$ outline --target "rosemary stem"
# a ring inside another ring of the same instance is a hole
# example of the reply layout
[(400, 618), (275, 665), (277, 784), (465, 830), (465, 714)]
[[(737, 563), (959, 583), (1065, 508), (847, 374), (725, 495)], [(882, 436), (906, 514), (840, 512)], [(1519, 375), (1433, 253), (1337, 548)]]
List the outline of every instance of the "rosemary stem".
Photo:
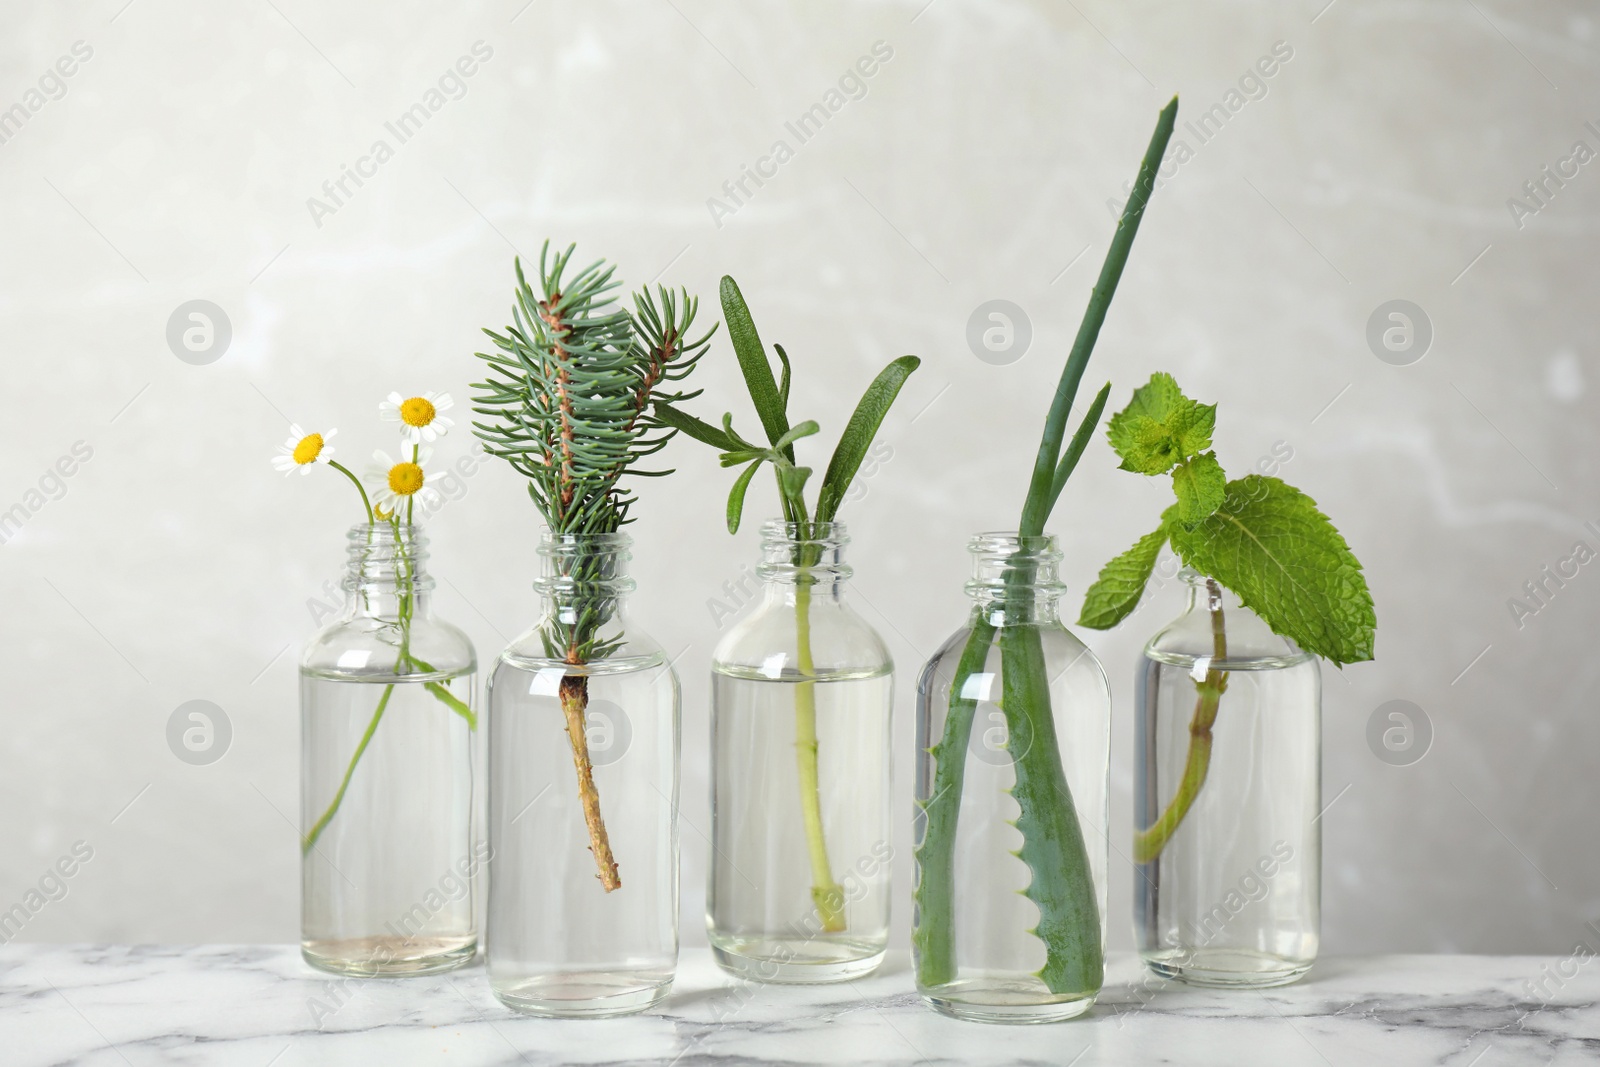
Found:
[(801, 677), (795, 691), (796, 715), (796, 751), (801, 805), (813, 882), (811, 893), (825, 932), (844, 932), (846, 925), (842, 891), (833, 878), (827, 853), (821, 812), (814, 670), (811, 644), (809, 611), (811, 598), (808, 572), (802, 570), (795, 591), (797, 646), (797, 667)]

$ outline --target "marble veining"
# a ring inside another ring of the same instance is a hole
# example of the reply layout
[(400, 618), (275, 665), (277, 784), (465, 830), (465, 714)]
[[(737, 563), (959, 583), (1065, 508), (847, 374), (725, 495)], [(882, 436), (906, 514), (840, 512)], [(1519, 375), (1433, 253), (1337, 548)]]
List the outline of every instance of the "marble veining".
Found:
[(1600, 966), (1590, 957), (1393, 956), (1326, 959), (1297, 985), (1263, 992), (1195, 990), (1146, 978), (1134, 957), (1112, 956), (1106, 990), (1090, 1017), (1037, 1027), (1003, 1027), (951, 1021), (926, 1008), (914, 992), (907, 957), (893, 954), (878, 974), (851, 983), (817, 988), (762, 986), (732, 981), (718, 971), (705, 950), (686, 951), (673, 995), (659, 1011), (604, 1022), (537, 1020), (514, 1016), (491, 997), (481, 963), (447, 975), (407, 979), (338, 979), (309, 970), (292, 946), (73, 946), (13, 944), (0, 950), (0, 1062), (9, 1067), (143, 1067), (156, 1064), (298, 1067), (313, 1065), (408, 1065), (801, 1064), (1214, 1065), (1218, 1067), (1420, 1065), (1495, 1067), (1600, 1063)]

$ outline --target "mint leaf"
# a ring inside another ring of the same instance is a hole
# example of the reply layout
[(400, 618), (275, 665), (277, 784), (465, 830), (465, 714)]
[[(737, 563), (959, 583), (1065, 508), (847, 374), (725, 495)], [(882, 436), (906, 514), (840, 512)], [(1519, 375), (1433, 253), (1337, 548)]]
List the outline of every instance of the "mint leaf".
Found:
[(1177, 518), (1187, 527), (1191, 528), (1217, 510), (1224, 502), (1227, 483), (1226, 476), (1214, 452), (1207, 452), (1177, 466), (1172, 472), (1173, 487), (1178, 500)]
[(1158, 371), (1146, 385), (1136, 390), (1128, 406), (1108, 422), (1108, 439), (1122, 461), (1120, 469), (1151, 475), (1166, 473), (1175, 465), (1191, 458), (1210, 446), (1215, 419), (1215, 405), (1202, 405), (1184, 396), (1173, 378)]
[(1079, 625), (1097, 629), (1108, 629), (1118, 624), (1134, 610), (1150, 577), (1161, 548), (1169, 536), (1165, 520), (1161, 527), (1140, 539), (1134, 546), (1105, 565), (1088, 591), (1078, 621)]
[(1191, 530), (1174, 523), (1168, 533), (1173, 546), (1185, 563), (1231, 589), (1277, 633), (1291, 639), (1303, 649), (1340, 665), (1372, 659), (1376, 620), (1371, 597), (1358, 562), (1340, 534), (1309, 496), (1275, 478), (1252, 475), (1228, 483), (1222, 507)]

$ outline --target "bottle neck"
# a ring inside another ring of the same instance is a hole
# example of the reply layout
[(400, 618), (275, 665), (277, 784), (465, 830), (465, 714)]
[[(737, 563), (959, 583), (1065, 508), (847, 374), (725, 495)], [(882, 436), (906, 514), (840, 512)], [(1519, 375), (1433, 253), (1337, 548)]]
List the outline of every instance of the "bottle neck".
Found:
[(386, 522), (352, 526), (347, 536), (348, 565), (343, 583), (354, 615), (389, 620), (411, 619), (427, 614), (431, 606), (431, 592), (435, 583), (426, 570), (427, 539), (419, 525), (392, 526)]
[(792, 523), (781, 520), (770, 520), (762, 526), (762, 559), (757, 568), (769, 600), (791, 599), (801, 590), (814, 601), (821, 598), (840, 599), (853, 570), (843, 559), (844, 548), (849, 542), (848, 529), (841, 523)]
[(566, 637), (581, 641), (622, 614), (626, 597), (635, 589), (635, 582), (627, 573), (627, 564), (631, 559), (631, 538), (621, 533), (582, 533), (558, 534), (545, 529), (538, 548), (542, 571), (533, 586), (542, 598), (544, 614)]
[(976, 535), (969, 541), (968, 548), (973, 557), (973, 575), (964, 588), (975, 603), (974, 611), (993, 626), (1028, 624), (1059, 624), (1057, 603), (1066, 590), (1057, 573), (1062, 556), (1052, 536), (1021, 537), (1013, 532), (993, 532)]

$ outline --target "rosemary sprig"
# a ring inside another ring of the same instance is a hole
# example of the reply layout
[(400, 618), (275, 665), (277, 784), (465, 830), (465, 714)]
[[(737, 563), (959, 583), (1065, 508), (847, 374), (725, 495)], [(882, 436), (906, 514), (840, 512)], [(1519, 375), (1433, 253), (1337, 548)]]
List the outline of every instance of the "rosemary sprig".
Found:
[(750, 395), (769, 443), (766, 447), (746, 440), (733, 429), (731, 413), (724, 414), (721, 431), (661, 400), (655, 410), (663, 422), (719, 450), (722, 467), (745, 465), (730, 491), (725, 515), (729, 533), (738, 532), (748, 485), (764, 462), (772, 465), (785, 521), (796, 527), (796, 665), (801, 677), (795, 688), (795, 742), (802, 817), (812, 877), (812, 898), (824, 931), (835, 934), (847, 928), (843, 891), (832, 875), (822, 819), (813, 653), (810, 639), (811, 569), (821, 561), (816, 541), (825, 525), (832, 522), (883, 420), (908, 377), (921, 365), (918, 357), (907, 355), (892, 361), (870, 384), (851, 416), (827, 466), (813, 515), (805, 498), (805, 485), (813, 470), (796, 464), (795, 442), (819, 432), (818, 422), (809, 419), (791, 427), (787, 411), (792, 369), (782, 345), (773, 345), (782, 370), (777, 380), (744, 299), (732, 276), (723, 276), (720, 289), (724, 317)]

